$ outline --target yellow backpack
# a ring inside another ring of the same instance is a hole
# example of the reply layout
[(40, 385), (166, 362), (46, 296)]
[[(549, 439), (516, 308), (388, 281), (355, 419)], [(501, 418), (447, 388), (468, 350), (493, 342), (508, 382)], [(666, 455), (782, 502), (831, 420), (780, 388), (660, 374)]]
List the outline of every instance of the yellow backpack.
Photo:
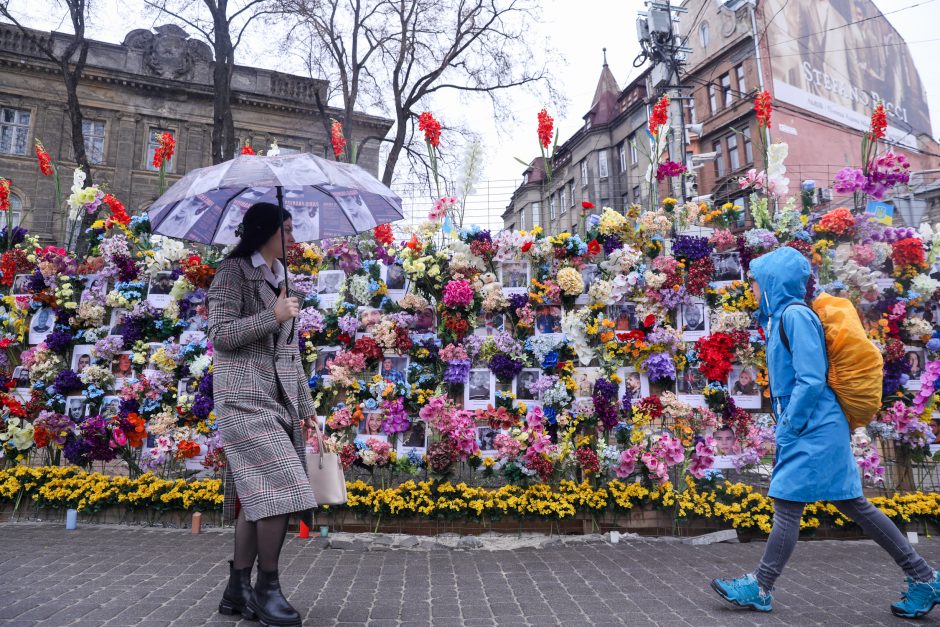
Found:
[[(812, 302), (812, 309), (821, 321), (825, 336), (829, 366), (827, 378), (848, 420), (852, 430), (868, 425), (881, 407), (882, 397), (883, 361), (881, 353), (868, 337), (853, 303), (846, 299), (833, 296), (823, 292)], [(789, 350), (789, 342), (780, 323), (780, 337), (785, 347)]]

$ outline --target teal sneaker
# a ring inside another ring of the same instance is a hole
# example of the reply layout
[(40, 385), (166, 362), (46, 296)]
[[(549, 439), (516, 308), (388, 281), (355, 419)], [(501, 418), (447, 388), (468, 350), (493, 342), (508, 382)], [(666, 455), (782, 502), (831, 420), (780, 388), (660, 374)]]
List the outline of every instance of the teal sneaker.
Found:
[(732, 580), (716, 579), (711, 581), (712, 588), (725, 600), (739, 606), (762, 612), (770, 612), (772, 608), (772, 597), (770, 593), (762, 594), (756, 578), (753, 574), (749, 574)]
[(906, 580), (908, 585), (907, 591), (903, 593), (903, 597), (901, 601), (891, 606), (892, 613), (899, 617), (913, 619), (922, 617), (929, 613), (940, 601), (940, 573), (935, 573), (934, 581), (927, 583), (920, 583), (913, 581), (909, 576)]

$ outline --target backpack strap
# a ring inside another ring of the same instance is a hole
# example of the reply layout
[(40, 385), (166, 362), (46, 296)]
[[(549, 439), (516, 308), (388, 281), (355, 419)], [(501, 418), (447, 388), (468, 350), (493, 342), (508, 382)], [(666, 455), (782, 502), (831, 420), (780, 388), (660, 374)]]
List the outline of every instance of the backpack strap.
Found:
[(805, 307), (818, 316), (810, 306), (803, 302), (792, 303), (785, 308), (780, 317), (779, 328), (779, 336), (784, 347), (790, 352), (790, 346), (788, 338), (784, 329), (783, 318), (784, 315), (789, 308), (795, 306), (800, 306)]

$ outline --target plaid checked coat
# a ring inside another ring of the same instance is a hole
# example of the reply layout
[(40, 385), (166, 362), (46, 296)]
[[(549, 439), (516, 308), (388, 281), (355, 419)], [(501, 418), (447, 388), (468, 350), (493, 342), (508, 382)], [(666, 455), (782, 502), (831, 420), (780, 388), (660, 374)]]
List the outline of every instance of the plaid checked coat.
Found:
[[(299, 512), (310, 522), (310, 512), (317, 504), (306, 473), (302, 419), (316, 414), (296, 342), (288, 344), (291, 322), (278, 323), (273, 312), (277, 296), (264, 279), (261, 268), (255, 268), (248, 259), (230, 258), (221, 263), (208, 293), (208, 336), (213, 346), (213, 380), (215, 411), (228, 465), (224, 489), (223, 519), (229, 523), (235, 519), (236, 495), (248, 521), (271, 516)], [(303, 297), (292, 290), (291, 296)]]

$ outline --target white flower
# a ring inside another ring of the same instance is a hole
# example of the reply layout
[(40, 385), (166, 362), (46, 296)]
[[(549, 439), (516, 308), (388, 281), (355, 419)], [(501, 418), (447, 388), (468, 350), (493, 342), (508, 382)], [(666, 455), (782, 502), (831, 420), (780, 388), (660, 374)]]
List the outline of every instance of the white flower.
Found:
[(272, 142), (267, 152), (267, 156), (272, 157), (276, 157), (280, 155), (280, 150), (276, 140), (272, 140)]
[(197, 358), (190, 364), (189, 371), (191, 375), (196, 378), (200, 378), (207, 372), (209, 367), (211, 364), (211, 356), (204, 354)]
[(789, 179), (785, 176), (786, 168), (784, 161), (788, 154), (788, 145), (783, 142), (771, 144), (768, 149), (768, 165), (767, 169), (768, 191), (777, 196), (784, 196), (788, 194), (789, 190)]
[(594, 357), (594, 352), (589, 344), (586, 332), (586, 326), (579, 313), (587, 311), (583, 309), (573, 312), (567, 312), (563, 314), (561, 322), (562, 331), (565, 333), (571, 346), (577, 355), (581, 363), (586, 366), (591, 362)]

